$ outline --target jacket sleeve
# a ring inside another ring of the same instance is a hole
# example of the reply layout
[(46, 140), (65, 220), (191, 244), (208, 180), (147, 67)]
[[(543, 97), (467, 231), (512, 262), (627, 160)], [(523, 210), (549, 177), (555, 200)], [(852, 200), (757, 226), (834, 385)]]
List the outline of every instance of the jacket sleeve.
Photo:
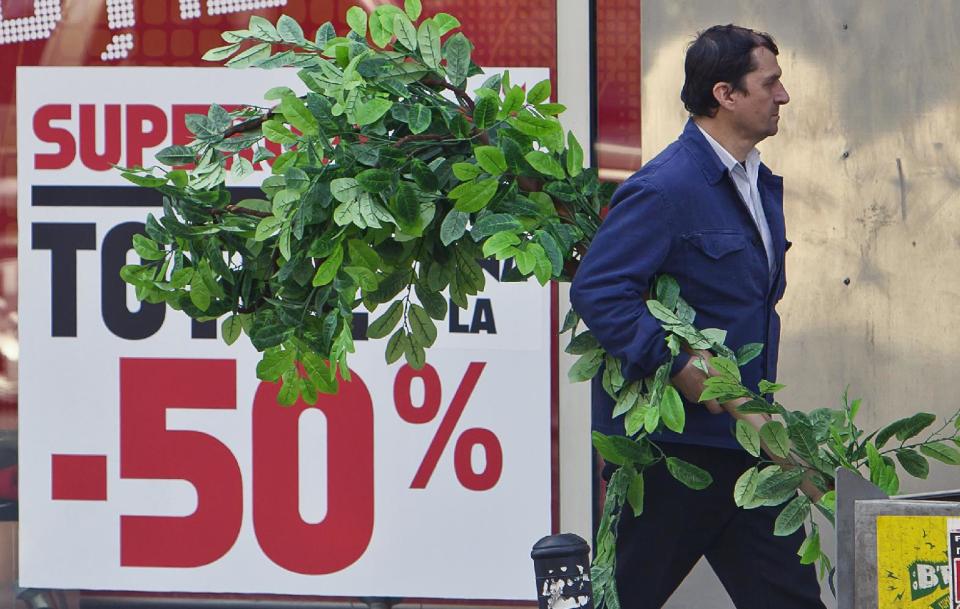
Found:
[[(644, 296), (649, 290), (653, 277), (660, 270), (670, 251), (673, 238), (672, 210), (654, 185), (641, 178), (636, 178), (623, 184), (614, 195), (610, 210), (580, 264), (573, 281), (570, 295), (573, 306), (606, 351), (621, 360), (623, 374), (627, 379), (635, 380), (652, 375), (670, 356), (665, 340), (666, 334), (646, 307)], [(690, 358), (682, 352), (674, 362), (671, 374), (675, 374)]]

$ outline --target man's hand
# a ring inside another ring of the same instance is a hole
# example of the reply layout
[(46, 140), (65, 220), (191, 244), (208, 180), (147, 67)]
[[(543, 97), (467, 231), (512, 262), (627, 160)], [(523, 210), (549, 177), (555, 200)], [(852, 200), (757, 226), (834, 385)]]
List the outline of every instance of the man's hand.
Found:
[[(684, 367), (670, 379), (673, 385), (689, 402), (698, 403), (704, 390), (704, 383), (708, 375), (694, 364), (702, 360), (711, 372), (710, 376), (714, 376), (718, 373), (709, 366), (710, 353), (699, 350), (693, 353)], [(725, 409), (715, 400), (710, 399), (702, 404), (713, 414), (721, 414)]]

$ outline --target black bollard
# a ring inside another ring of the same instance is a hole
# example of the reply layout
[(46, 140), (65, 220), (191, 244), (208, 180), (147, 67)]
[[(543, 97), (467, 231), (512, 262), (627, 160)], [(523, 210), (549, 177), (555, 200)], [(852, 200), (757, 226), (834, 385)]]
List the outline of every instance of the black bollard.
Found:
[(531, 556), (534, 562), (539, 609), (593, 609), (592, 587), (590, 577), (589, 545), (583, 538), (571, 533), (546, 536), (540, 540), (532, 547)]

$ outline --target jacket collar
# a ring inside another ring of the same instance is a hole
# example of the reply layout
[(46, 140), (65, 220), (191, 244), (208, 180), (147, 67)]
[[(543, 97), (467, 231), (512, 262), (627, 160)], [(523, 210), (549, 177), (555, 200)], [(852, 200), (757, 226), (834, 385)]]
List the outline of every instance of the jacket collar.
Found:
[[(724, 177), (728, 170), (721, 161), (691, 117), (687, 122), (682, 133), (679, 138), (680, 143), (688, 150), (710, 184), (715, 185)], [(760, 163), (758, 174), (759, 181), (765, 182), (775, 190), (779, 187), (781, 198), (782, 196), (782, 178), (774, 174), (764, 164)]]
[(686, 148), (700, 168), (708, 182), (713, 185), (719, 182), (724, 176), (727, 170), (701, 132), (694, 120), (689, 118), (679, 139), (680, 143)]

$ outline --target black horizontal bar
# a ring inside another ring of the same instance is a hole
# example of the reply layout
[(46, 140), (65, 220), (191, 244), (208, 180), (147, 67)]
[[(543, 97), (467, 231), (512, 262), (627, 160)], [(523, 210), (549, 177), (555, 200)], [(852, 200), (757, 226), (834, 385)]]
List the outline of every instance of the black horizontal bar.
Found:
[[(36, 185), (31, 187), (31, 205), (35, 207), (161, 207), (163, 194), (153, 189), (137, 186), (96, 186)], [(233, 200), (263, 197), (263, 193), (259, 187), (229, 187)]]

